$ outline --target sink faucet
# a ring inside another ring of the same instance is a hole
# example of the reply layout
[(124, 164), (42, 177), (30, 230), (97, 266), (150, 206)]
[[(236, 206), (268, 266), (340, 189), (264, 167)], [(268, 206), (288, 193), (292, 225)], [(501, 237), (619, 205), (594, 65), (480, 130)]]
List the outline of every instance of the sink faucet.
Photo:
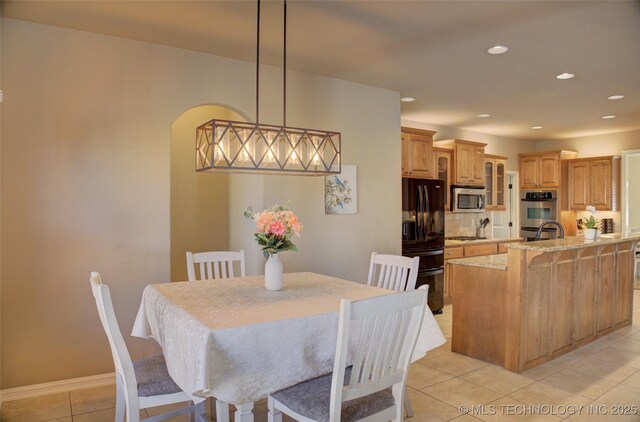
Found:
[(544, 227), (550, 224), (553, 225), (557, 226), (558, 228), (559, 233), (558, 238), (563, 239), (564, 237), (564, 230), (562, 225), (557, 221), (546, 221), (538, 227), (534, 239), (536, 241), (541, 239), (542, 231)]

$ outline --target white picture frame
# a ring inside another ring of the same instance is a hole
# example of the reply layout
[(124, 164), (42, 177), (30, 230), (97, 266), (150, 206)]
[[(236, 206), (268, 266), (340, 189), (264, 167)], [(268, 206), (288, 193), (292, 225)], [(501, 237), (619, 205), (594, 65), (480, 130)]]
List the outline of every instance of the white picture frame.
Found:
[(341, 173), (324, 177), (325, 214), (330, 215), (334, 215), (357, 214), (357, 166), (353, 165), (342, 165)]

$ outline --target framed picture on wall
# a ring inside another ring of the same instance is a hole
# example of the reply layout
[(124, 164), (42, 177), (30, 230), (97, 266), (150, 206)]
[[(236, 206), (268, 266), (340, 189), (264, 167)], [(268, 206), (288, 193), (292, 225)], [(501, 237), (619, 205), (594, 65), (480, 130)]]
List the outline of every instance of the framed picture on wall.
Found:
[(336, 175), (325, 176), (324, 180), (325, 206), (325, 214), (335, 215), (350, 214), (357, 214), (357, 166), (353, 165), (342, 165), (341, 173)]

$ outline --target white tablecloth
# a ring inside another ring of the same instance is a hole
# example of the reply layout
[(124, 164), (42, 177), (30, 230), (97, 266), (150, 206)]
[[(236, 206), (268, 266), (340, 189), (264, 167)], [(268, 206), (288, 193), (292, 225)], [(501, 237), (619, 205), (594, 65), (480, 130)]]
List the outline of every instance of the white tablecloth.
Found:
[[(169, 372), (176, 384), (197, 401), (209, 395), (233, 404), (252, 402), (278, 390), (332, 371), (335, 352), (339, 307), (342, 297), (355, 300), (394, 293), (387, 290), (312, 273), (289, 273), (284, 275), (284, 290), (275, 292), (264, 289), (263, 276), (243, 277), (222, 280), (158, 284), (146, 286), (132, 332), (133, 336), (155, 339), (162, 347)], [(428, 308), (412, 360), (417, 360), (446, 340)]]

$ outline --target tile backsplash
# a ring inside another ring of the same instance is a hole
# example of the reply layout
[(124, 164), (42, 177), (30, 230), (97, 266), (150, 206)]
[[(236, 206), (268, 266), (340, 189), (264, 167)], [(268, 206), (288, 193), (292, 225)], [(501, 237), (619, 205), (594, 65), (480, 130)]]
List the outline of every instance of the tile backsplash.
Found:
[(458, 236), (475, 236), (477, 227), (479, 227), (481, 219), (490, 218), (490, 223), (485, 228), (485, 236), (490, 238), (492, 237), (493, 225), (491, 212), (484, 212), (480, 213), (445, 213), (445, 237)]
[[(597, 211), (595, 218), (600, 222), (602, 218), (612, 218), (614, 223), (614, 233), (619, 233), (621, 230), (621, 212), (601, 211)], [(584, 211), (580, 211), (576, 213), (578, 218), (582, 218), (587, 219), (592, 215), (588, 212)], [(582, 234), (582, 232), (578, 230), (578, 234)], [(446, 225), (445, 228), (446, 231)]]

